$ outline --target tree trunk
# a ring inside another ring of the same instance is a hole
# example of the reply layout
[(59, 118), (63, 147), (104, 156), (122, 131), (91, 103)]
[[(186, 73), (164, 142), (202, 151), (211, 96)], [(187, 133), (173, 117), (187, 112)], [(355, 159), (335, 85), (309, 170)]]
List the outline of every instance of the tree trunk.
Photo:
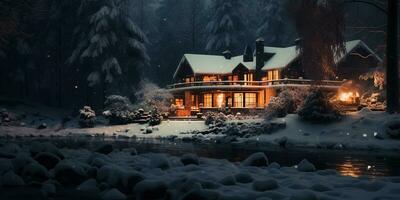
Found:
[(398, 10), (397, 6), (398, 6), (397, 0), (388, 0), (387, 36), (387, 50), (386, 55), (387, 59), (386, 76), (386, 81), (387, 87), (386, 85), (387, 101), (387, 112), (392, 113), (397, 113), (400, 111), (399, 96), (399, 73), (398, 64), (397, 35), (398, 29), (397, 25), (398, 21), (398, 16), (397, 14)]

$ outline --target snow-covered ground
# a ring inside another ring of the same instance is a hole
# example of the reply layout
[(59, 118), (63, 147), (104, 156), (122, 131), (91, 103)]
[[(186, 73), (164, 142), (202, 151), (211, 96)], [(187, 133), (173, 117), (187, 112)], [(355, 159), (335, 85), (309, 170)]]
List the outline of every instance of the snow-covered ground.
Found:
[[(364, 109), (361, 111), (347, 114), (342, 121), (326, 124), (313, 124), (302, 121), (294, 114), (275, 120), (286, 124), (286, 128), (277, 130), (269, 134), (261, 133), (258, 135), (244, 138), (236, 137), (233, 140), (230, 138), (226, 140), (222, 139), (223, 142), (233, 142), (240, 145), (258, 144), (286, 146), (286, 148), (295, 147), (338, 149), (386, 150), (394, 151), (400, 151), (400, 140), (393, 139), (387, 135), (385, 128), (387, 123), (393, 121), (400, 121), (400, 115), (389, 115), (384, 112), (374, 112)], [(28, 115), (27, 119), (36, 123), (43, 119), (50, 121), (47, 128), (43, 129), (37, 129), (36, 126), (0, 126), (0, 137), (8, 136), (12, 137), (27, 136), (60, 136), (75, 135), (108, 136), (124, 138), (136, 137), (141, 138), (168, 138), (193, 140), (206, 142), (209, 141), (214, 142), (224, 136), (215, 132), (201, 134), (210, 129), (204, 123), (204, 121), (179, 121), (167, 120), (163, 121), (161, 125), (154, 127), (150, 127), (146, 124), (133, 124), (117, 126), (98, 125), (94, 128), (81, 129), (77, 127), (77, 120), (71, 120), (62, 126), (54, 120), (56, 114), (46, 113), (41, 113), (36, 121), (34, 115)], [(246, 124), (262, 123), (262, 119), (248, 119), (235, 122)], [(226, 123), (231, 124), (232, 120)]]
[[(134, 148), (118, 150), (109, 145), (100, 146), (96, 151), (85, 149), (60, 149), (48, 143), (34, 143), (29, 146), (19, 146), (15, 144), (9, 143), (1, 147), (2, 156), (0, 164), (0, 190), (7, 191), (0, 194), (0, 198), (15, 199), (20, 199), (28, 196), (33, 199), (43, 199), (47, 196), (54, 196), (65, 199), (73, 194), (79, 199), (85, 193), (85, 199), (121, 200), (126, 198), (142, 200), (153, 199), (173, 199), (185, 200), (198, 199), (229, 199), (242, 200), (256, 199), (260, 200), (271, 199), (311, 200), (318, 199), (330, 200), (339, 199), (364, 200), (371, 199), (400, 199), (400, 178), (396, 177), (374, 178), (376, 179), (344, 177), (334, 170), (327, 170), (315, 171), (315, 167), (305, 159), (296, 166), (288, 166), (282, 167), (276, 163), (268, 163), (267, 157), (262, 153), (257, 153), (240, 163), (232, 163), (226, 160), (199, 158), (195, 155), (189, 154), (178, 157), (162, 154), (147, 153), (138, 155)], [(62, 193), (66, 188), (70, 190), (70, 194)], [(24, 191), (20, 193), (13, 193), (17, 191)]]

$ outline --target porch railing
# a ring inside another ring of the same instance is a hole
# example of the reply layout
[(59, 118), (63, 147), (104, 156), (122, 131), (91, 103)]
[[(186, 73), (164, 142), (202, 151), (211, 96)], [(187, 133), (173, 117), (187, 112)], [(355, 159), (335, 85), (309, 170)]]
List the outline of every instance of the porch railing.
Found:
[(338, 87), (344, 83), (344, 81), (336, 81), (328, 80), (316, 81), (305, 79), (276, 79), (278, 80), (258, 81), (207, 81), (209, 82), (200, 81), (194, 82), (178, 83), (170, 85), (167, 86), (167, 89), (181, 89), (189, 87), (201, 87), (214, 86), (212, 87), (219, 86), (233, 86), (231, 87), (238, 86), (261, 87), (291, 85), (311, 85), (313, 84), (324, 87), (324, 86), (337, 87)]

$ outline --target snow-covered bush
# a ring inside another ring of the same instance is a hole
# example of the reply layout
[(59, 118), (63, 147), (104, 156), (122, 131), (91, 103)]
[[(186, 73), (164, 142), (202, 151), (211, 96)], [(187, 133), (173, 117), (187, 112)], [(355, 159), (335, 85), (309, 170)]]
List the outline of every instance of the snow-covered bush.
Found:
[(80, 115), (78, 116), (80, 116), (79, 120), (79, 124), (81, 128), (89, 128), (94, 127), (96, 119), (96, 116), (95, 111), (92, 110), (91, 107), (87, 106), (83, 106), (85, 107), (79, 111)]
[(205, 124), (208, 125), (212, 125), (221, 126), (227, 121), (227, 117), (226, 115), (222, 113), (220, 113), (210, 112), (206, 113), (204, 117), (205, 119)]
[(297, 112), (298, 108), (302, 103), (308, 93), (308, 89), (300, 88), (289, 88), (280, 92), (278, 96), (276, 97), (271, 97), (270, 101), (267, 108), (265, 118), (268, 120), (277, 117), (284, 117), (288, 114)]
[(105, 102), (105, 111), (102, 113), (110, 120), (110, 124), (118, 125), (131, 123), (140, 118), (141, 114), (137, 110), (136, 112), (130, 100), (126, 97), (121, 96), (117, 95), (112, 95), (108, 97), (107, 98)]
[(161, 124), (162, 120), (162, 116), (161, 115), (158, 111), (157, 107), (154, 107), (150, 114), (149, 125), (151, 126), (155, 126)]
[(148, 80), (144, 80), (139, 83), (139, 88), (135, 94), (135, 95), (137, 99), (137, 103), (134, 105), (137, 107), (143, 108), (145, 110), (152, 110), (155, 106), (162, 113), (169, 112), (172, 104), (173, 96), (171, 93), (166, 90), (159, 87), (155, 84), (151, 82)]
[(302, 105), (299, 110), (298, 114), (301, 119), (315, 123), (320, 123), (329, 122), (337, 120), (340, 120), (342, 116), (341, 112), (337, 106), (331, 102), (329, 100), (325, 93), (320, 89), (313, 89), (307, 97)]
[(105, 105), (105, 110), (112, 111), (110, 112), (121, 111), (134, 111), (134, 108), (129, 98), (123, 96), (115, 95), (111, 95), (106, 98)]

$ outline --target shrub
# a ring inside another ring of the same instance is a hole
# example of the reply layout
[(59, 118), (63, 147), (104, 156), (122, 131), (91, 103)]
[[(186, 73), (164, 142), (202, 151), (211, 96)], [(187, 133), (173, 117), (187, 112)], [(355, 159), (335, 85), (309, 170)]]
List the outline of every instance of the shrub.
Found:
[(151, 126), (155, 126), (161, 124), (162, 120), (162, 116), (161, 115), (158, 111), (157, 107), (153, 107), (155, 108), (151, 111), (150, 116), (149, 125)]
[(298, 108), (306, 97), (308, 93), (308, 89), (292, 88), (288, 88), (290, 89), (286, 89), (279, 93), (280, 94), (276, 97), (271, 97), (271, 99), (269, 103), (267, 108), (265, 117), (267, 120), (278, 117), (284, 117), (288, 114), (297, 112)]
[(83, 128), (89, 128), (94, 127), (96, 118), (95, 110), (94, 112), (91, 108), (92, 107), (87, 106), (83, 106), (85, 107), (79, 111), (80, 115), (79, 122), (80, 127)]
[(171, 93), (166, 90), (159, 87), (155, 84), (147, 80), (144, 80), (140, 83), (138, 91), (135, 93), (136, 99), (137, 97), (137, 102), (134, 106), (142, 108), (146, 110), (151, 110), (155, 107), (157, 107), (158, 111), (163, 112), (169, 112), (172, 104), (173, 96)]
[(105, 104), (106, 110), (102, 113), (110, 120), (110, 124), (117, 125), (132, 123), (136, 120), (140, 118), (141, 114), (140, 112), (134, 110), (134, 108), (132, 104), (128, 98), (126, 97), (121, 96), (117, 95), (112, 95), (106, 98)]
[(220, 112), (221, 113), (207, 112), (205, 116), (205, 124), (208, 125), (215, 125), (219, 126), (224, 124), (227, 120), (227, 119), (226, 115)]
[(313, 89), (307, 97), (302, 105), (299, 110), (298, 113), (301, 119), (315, 123), (320, 123), (329, 122), (337, 120), (340, 120), (342, 116), (340, 111), (337, 106), (328, 100), (328, 98), (321, 89)]

